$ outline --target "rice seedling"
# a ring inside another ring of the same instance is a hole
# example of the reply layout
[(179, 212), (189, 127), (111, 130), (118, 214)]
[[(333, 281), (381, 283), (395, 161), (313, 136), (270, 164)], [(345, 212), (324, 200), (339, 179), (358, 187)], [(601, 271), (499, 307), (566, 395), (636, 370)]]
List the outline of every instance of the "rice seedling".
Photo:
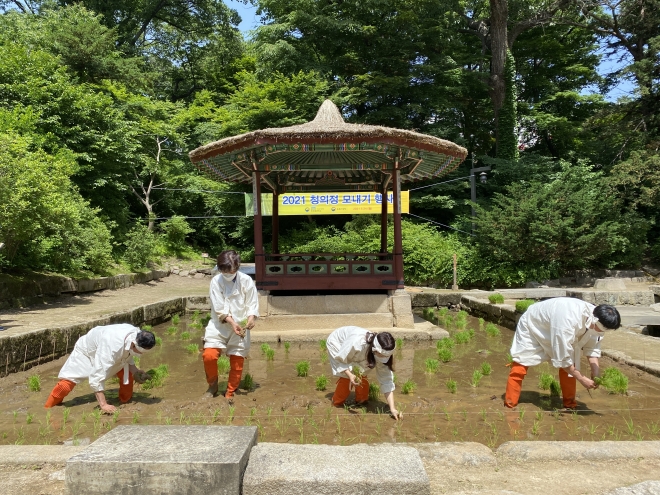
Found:
[(200, 324), (202, 327), (206, 327), (208, 324), (211, 318), (211, 316), (208, 312), (207, 314), (203, 315), (200, 320)]
[(450, 315), (446, 315), (444, 319), (445, 327), (448, 328), (454, 326), (454, 317)]
[(323, 363), (324, 364), (328, 362), (328, 353), (326, 352), (322, 352), (320, 353), (320, 357), (321, 363)]
[(449, 337), (445, 338), (437, 341), (436, 346), (438, 350), (445, 348), (446, 349), (451, 349), (455, 347), (456, 342), (453, 338)]
[(486, 334), (490, 337), (496, 337), (501, 335), (500, 331), (495, 324), (491, 323), (488, 323), (485, 328), (485, 330)]
[(324, 375), (326, 374), (322, 374), (316, 378), (315, 382), (316, 390), (321, 391), (322, 391), (326, 390), (329, 379)]
[(489, 363), (485, 362), (481, 364), (480, 370), (482, 374), (482, 375), (486, 376), (490, 375), (492, 371), (492, 367)]
[(450, 349), (444, 348), (437, 351), (438, 357), (441, 362), (446, 363), (452, 360), (453, 356), (453, 352)]
[(466, 331), (461, 331), (454, 334), (453, 337), (457, 344), (463, 344), (468, 343), (471, 339), (470, 334)]
[(194, 322), (198, 320), (199, 320), (200, 316), (200, 311), (198, 310), (194, 310), (191, 316), (191, 320)]
[(402, 393), (405, 394), (409, 394), (413, 393), (417, 386), (416, 383), (410, 379), (409, 379), (403, 384), (402, 389)]
[(29, 376), (27, 381), (29, 390), (33, 392), (39, 392), (41, 389), (41, 383), (40, 376), (35, 374), (36, 375), (33, 375)]
[(266, 358), (269, 361), (274, 361), (275, 351), (274, 349), (270, 348), (265, 352)]
[(190, 340), (190, 336), (191, 337), (189, 332), (186, 331), (181, 333), (180, 338), (182, 340)]
[(555, 434), (555, 430), (554, 425), (551, 425), (550, 428), (550, 433), (553, 437)]
[(327, 343), (326, 339), (323, 339), (319, 340), (319, 347), (321, 351), (323, 351), (327, 350)]
[(604, 371), (601, 377), (596, 377), (594, 381), (595, 381), (597, 385), (602, 386), (611, 394), (620, 394), (624, 395), (627, 394), (628, 388), (628, 378), (618, 369), (614, 367), (607, 367)]
[(136, 356), (133, 356), (133, 361), (135, 365), (135, 366), (139, 367), (140, 365), (140, 357)]
[(134, 411), (133, 413), (132, 420), (132, 424), (137, 424), (139, 421), (139, 415), (137, 411)]
[(439, 365), (439, 361), (435, 359), (426, 359), (425, 362), (426, 373), (436, 373), (438, 369)]
[(174, 326), (170, 326), (166, 328), (166, 333), (171, 336), (176, 335), (177, 331), (178, 333), (178, 328)]
[(516, 301), (515, 305), (516, 311), (520, 313), (524, 313), (529, 307), (530, 306), (535, 303), (535, 301), (530, 299), (524, 299), (522, 300)]
[(233, 421), (235, 413), (235, 406), (229, 406), (228, 411), (229, 409), (228, 423), (226, 424), (230, 424)]
[(555, 379), (554, 378), (552, 382), (550, 385), (550, 392), (551, 396), (559, 397), (561, 394), (561, 387), (559, 381)]
[[(69, 418), (71, 411), (72, 410), (68, 407), (64, 407), (63, 412), (62, 429), (64, 429), (67, 422)], [(50, 417), (51, 416), (47, 415), (47, 424), (49, 421)], [(50, 411), (51, 410), (47, 411), (50, 412)]]
[(632, 417), (631, 417), (628, 419), (624, 418), (626, 425), (629, 434), (632, 435), (634, 434), (635, 428), (634, 423)]
[(369, 399), (374, 401), (379, 399), (380, 395), (380, 389), (379, 385), (374, 383), (370, 383), (369, 386)]
[(171, 323), (174, 325), (178, 325), (180, 322), (180, 317), (178, 314), (174, 314), (171, 319)]
[(261, 345), (261, 351), (264, 355), (265, 354), (267, 350), (271, 348), (269, 344), (268, 343), (264, 343), (262, 344)]
[(482, 317), (478, 318), (479, 326), (481, 329), (484, 326), (485, 322), (484, 318), (480, 318)]
[(504, 302), (504, 296), (498, 293), (495, 293), (488, 296), (488, 299), (491, 304), (503, 304)]
[(307, 377), (309, 373), (310, 367), (310, 362), (305, 360), (298, 362), (296, 365), (297, 376), (302, 377)]
[(289, 343), (291, 342), (284, 342), (284, 344), (285, 352), (288, 353), (290, 349), (291, 344)]
[(229, 358), (227, 356), (223, 355), (219, 357), (217, 364), (219, 374), (223, 375), (228, 373), (231, 367)]
[(474, 370), (471, 378), (470, 383), (472, 387), (478, 387), (480, 382), (483, 377), (482, 371), (478, 370)]
[(526, 411), (524, 407), (520, 407), (519, 414), (519, 420), (522, 424), (524, 422), (524, 418), (525, 414)]
[(541, 411), (537, 411), (535, 415), (536, 420), (540, 422), (543, 418), (543, 412)]
[(198, 344), (190, 344), (186, 346), (185, 345), (185, 350), (189, 353), (193, 354), (197, 354), (200, 352)]
[(155, 345), (160, 346), (162, 346), (163, 341), (161, 337), (155, 336)]
[(539, 376), (539, 379), (538, 388), (542, 390), (550, 390), (550, 389), (552, 382), (556, 379), (549, 373), (545, 372), (541, 372)]
[(26, 418), (26, 422), (28, 425), (31, 424), (34, 418), (34, 414), (32, 413), (27, 413)]
[(532, 433), (534, 436), (538, 436), (540, 432), (540, 426), (539, 422), (535, 421), (533, 424), (532, 429)]
[(205, 326), (200, 322), (195, 322), (188, 324), (188, 328), (190, 328), (194, 330), (200, 330)]
[(169, 374), (169, 369), (168, 365), (163, 363), (159, 365), (155, 368), (148, 370), (147, 373), (150, 377), (146, 382), (141, 385), (143, 390), (147, 390), (159, 387), (162, 387), (165, 379)]
[(400, 350), (403, 348), (404, 344), (404, 340), (401, 338), (397, 338), (395, 341), (395, 348)]
[(141, 328), (141, 330), (146, 331), (152, 331), (152, 328), (154, 328), (150, 325), (143, 325)]
[(254, 387), (254, 381), (252, 376), (250, 373), (246, 373), (241, 381), (240, 385), (240, 389), (241, 388), (247, 391), (251, 391)]
[(19, 411), (16, 410), (12, 411), (12, 412), (14, 423), (16, 422), (18, 414), (18, 412)]
[(660, 424), (657, 422), (650, 422), (652, 423), (646, 425), (648, 430), (651, 434), (656, 435), (660, 432)]
[(485, 408), (482, 408), (479, 413), (482, 418), (483, 421), (486, 422), (487, 412)]
[(113, 414), (112, 419), (113, 423), (117, 423), (118, 420), (120, 415), (120, 411), (118, 408)]
[(588, 428), (589, 434), (593, 436), (596, 432), (599, 426), (595, 425), (592, 423), (589, 424), (589, 430)]

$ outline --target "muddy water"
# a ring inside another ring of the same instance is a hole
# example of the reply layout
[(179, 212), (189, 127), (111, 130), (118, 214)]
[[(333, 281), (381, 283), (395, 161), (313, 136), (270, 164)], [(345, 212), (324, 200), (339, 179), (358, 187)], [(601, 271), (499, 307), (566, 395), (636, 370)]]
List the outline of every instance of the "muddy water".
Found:
[[(271, 345), (275, 351), (274, 361), (267, 361), (258, 344), (253, 344), (244, 372), (253, 375), (256, 387), (250, 391), (241, 390), (231, 405), (222, 397), (206, 400), (200, 398), (206, 389), (201, 354), (187, 352), (184, 346), (201, 343), (202, 330), (183, 320), (177, 326), (177, 334), (169, 335), (166, 324), (153, 328), (164, 343), (143, 358), (139, 366), (145, 370), (167, 362), (171, 373), (161, 388), (147, 391), (136, 385), (132, 403), (121, 406), (117, 416), (102, 416), (86, 383), (81, 384), (68, 396), (63, 405), (46, 411), (43, 406), (65, 358), (0, 379), (0, 444), (24, 443), (29, 444), (86, 443), (121, 424), (191, 424), (254, 425), (258, 427), (261, 441), (302, 443), (349, 444), (364, 442), (478, 441), (493, 448), (508, 440), (654, 440), (660, 438), (660, 379), (633, 368), (625, 367), (604, 358), (601, 367), (618, 366), (629, 378), (628, 396), (610, 395), (602, 390), (592, 391), (592, 397), (578, 384), (578, 400), (581, 410), (576, 413), (560, 413), (561, 400), (538, 389), (538, 377), (541, 371), (557, 374), (548, 364), (531, 368), (524, 382), (520, 405), (516, 411), (506, 411), (501, 403), (509, 368), (505, 366), (513, 332), (502, 327), (499, 337), (488, 337), (475, 319), (469, 319), (468, 327), (475, 330), (475, 337), (468, 344), (456, 344), (452, 361), (440, 365), (436, 373), (425, 372), (425, 359), (437, 358), (435, 343), (405, 342), (395, 355), (397, 389), (395, 399), (405, 418), (397, 423), (389, 417), (383, 397), (364, 408), (332, 408), (330, 402), (334, 387), (329, 364), (319, 345), (292, 343), (287, 353), (284, 343)], [(473, 387), (471, 374), (485, 362), (491, 364), (492, 372)], [(306, 359), (311, 362), (310, 377), (297, 377), (295, 363)], [(114, 380), (106, 385), (110, 403), (117, 404), (118, 383)], [(330, 378), (327, 390), (317, 392), (314, 379), (323, 373)], [(40, 375), (41, 391), (32, 393), (27, 386), (28, 376)], [(402, 385), (410, 379), (417, 385), (411, 394), (402, 394)], [(446, 384), (449, 379), (457, 381), (456, 393), (449, 393)], [(181, 338), (184, 331), (191, 333), (189, 341)], [(226, 385), (226, 375), (221, 380), (221, 391)]]

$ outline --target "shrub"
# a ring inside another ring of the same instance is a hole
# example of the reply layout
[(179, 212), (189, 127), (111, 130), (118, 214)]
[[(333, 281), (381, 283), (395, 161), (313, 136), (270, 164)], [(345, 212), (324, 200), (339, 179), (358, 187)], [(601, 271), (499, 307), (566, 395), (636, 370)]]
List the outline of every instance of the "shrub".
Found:
[(323, 374), (319, 376), (318, 376), (315, 381), (316, 390), (321, 391), (322, 391), (326, 390), (329, 379)]
[(504, 303), (504, 298), (501, 294), (497, 293), (488, 296), (489, 301), (493, 304), (500, 304)]
[(526, 299), (522, 300), (516, 301), (515, 305), (516, 311), (520, 313), (524, 313), (529, 307), (530, 306), (535, 303), (535, 301), (530, 299)]
[(310, 362), (305, 360), (298, 362), (296, 365), (297, 376), (302, 377), (307, 377), (309, 373), (310, 367)]
[(187, 248), (185, 240), (187, 235), (196, 231), (190, 227), (190, 226), (182, 216), (175, 216), (160, 225), (160, 229), (163, 233), (163, 239), (168, 249), (175, 254), (180, 254)]
[(136, 225), (126, 235), (124, 259), (131, 269), (136, 270), (142, 269), (146, 267), (148, 262), (154, 260), (157, 244), (157, 239), (154, 233), (147, 228), (147, 226), (141, 225)]

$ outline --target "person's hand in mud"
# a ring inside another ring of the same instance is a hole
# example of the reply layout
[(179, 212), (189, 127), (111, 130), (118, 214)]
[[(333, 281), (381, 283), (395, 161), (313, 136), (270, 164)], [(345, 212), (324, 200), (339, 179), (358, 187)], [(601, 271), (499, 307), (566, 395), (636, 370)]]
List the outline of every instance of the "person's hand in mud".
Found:
[(402, 413), (395, 409), (391, 409), (390, 412), (391, 417), (396, 420), (400, 420), (402, 417)]
[(117, 409), (116, 407), (106, 403), (106, 404), (100, 406), (101, 411), (105, 414), (113, 414), (115, 413)]

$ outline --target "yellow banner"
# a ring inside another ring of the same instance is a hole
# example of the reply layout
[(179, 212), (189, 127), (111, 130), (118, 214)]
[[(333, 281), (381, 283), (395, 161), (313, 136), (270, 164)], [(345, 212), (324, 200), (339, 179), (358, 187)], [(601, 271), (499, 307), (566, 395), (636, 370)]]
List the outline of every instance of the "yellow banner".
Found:
[[(359, 192), (335, 193), (290, 193), (279, 195), (278, 216), (293, 215), (322, 215), (345, 214), (380, 214), (382, 206), (382, 194), (374, 192)], [(263, 193), (262, 198), (262, 216), (272, 216), (272, 193)], [(409, 191), (401, 191), (401, 213), (409, 213)], [(253, 201), (252, 194), (245, 194), (246, 216), (253, 216)], [(390, 190), (387, 200), (388, 213), (393, 213), (392, 192)]]

